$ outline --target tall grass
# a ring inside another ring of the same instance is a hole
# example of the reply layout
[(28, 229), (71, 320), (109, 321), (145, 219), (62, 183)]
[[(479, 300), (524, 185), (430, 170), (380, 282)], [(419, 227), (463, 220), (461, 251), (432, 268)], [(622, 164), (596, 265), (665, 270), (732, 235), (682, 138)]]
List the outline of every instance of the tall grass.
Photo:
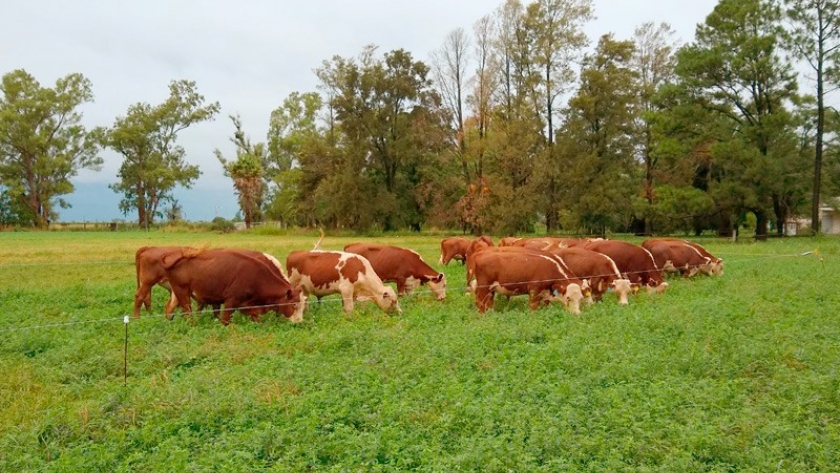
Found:
[[(624, 308), (611, 297), (573, 317), (556, 306), (530, 313), (524, 300), (516, 297), (481, 316), (463, 291), (464, 269), (455, 262), (444, 268), (450, 283), (446, 301), (438, 302), (422, 290), (403, 301), (404, 316), (387, 316), (370, 304), (358, 304), (356, 312), (346, 317), (334, 296), (312, 306), (299, 327), (270, 316), (259, 325), (238, 314), (227, 328), (207, 314), (167, 321), (161, 315), (166, 294), (155, 288), (153, 312), (129, 323), (127, 384), (123, 386), (124, 315), (131, 313), (135, 284), (133, 253), (142, 244), (186, 244), (254, 248), (284, 259), (290, 250), (311, 248), (318, 235), (147, 233), (0, 233), (0, 459), (1, 471), (838, 471), (840, 437), (840, 328), (835, 313), (840, 301), (835, 280), (840, 241), (834, 238), (781, 240), (755, 244), (704, 241), (708, 249), (727, 260), (723, 278), (672, 279), (666, 295), (638, 295)], [(374, 239), (413, 248), (437, 268), (439, 237), (403, 236)], [(336, 249), (360, 237), (327, 237), (322, 247)]]

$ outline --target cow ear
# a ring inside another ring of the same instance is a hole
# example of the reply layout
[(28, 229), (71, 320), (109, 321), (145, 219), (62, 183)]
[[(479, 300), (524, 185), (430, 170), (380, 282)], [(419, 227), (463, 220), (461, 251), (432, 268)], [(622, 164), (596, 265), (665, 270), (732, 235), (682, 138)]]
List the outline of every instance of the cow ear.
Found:
[(438, 275), (433, 279), (435, 283), (437, 283), (441, 282), (444, 276), (445, 275), (441, 272), (442, 273), (438, 273)]
[(291, 299), (293, 297), (293, 293), (291, 289), (288, 289), (286, 293), (286, 297), (287, 299)]
[(389, 299), (390, 297), (388, 292), (386, 290), (383, 294), (383, 299)]

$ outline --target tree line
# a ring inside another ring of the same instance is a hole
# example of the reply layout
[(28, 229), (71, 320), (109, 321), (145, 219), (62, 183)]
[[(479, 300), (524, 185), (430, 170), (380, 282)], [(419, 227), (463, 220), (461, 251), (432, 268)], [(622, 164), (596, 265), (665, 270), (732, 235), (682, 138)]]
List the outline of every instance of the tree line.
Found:
[[(471, 26), (453, 30), (425, 63), (401, 48), (383, 53), (371, 45), (354, 57), (331, 57), (316, 69), (317, 91), (293, 92), (271, 113), (266, 141), (252, 142), (238, 116), (231, 116), (234, 157), (214, 152), (235, 187), (245, 224), (270, 218), (290, 225), (385, 230), (432, 227), (501, 234), (531, 232), (541, 225), (549, 232), (600, 234), (610, 231), (657, 233), (714, 231), (727, 236), (750, 218), (758, 237), (781, 231), (789, 217), (811, 213), (813, 232), (819, 233), (819, 205), (840, 194), (840, 156), (836, 140), (840, 116), (826, 101), (839, 82), (840, 0), (721, 0), (696, 29), (694, 41), (680, 46), (669, 24), (643, 23), (628, 40), (605, 34), (592, 45), (582, 29), (593, 17), (592, 0), (509, 0)], [(97, 150), (108, 146), (124, 158), (112, 190), (122, 195), (121, 211), (136, 214), (139, 225), (149, 225), (162, 216), (176, 186), (190, 186), (200, 173), (177, 144), (178, 131), (216, 117), (220, 104), (206, 102), (192, 81), (172, 81), (169, 98), (160, 105), (135, 104), (109, 127), (83, 128), (78, 106), (92, 100), (92, 85), (80, 74), (70, 74), (46, 89), (24, 70), (3, 75), (0, 105), (0, 221), (44, 227), (73, 188), (70, 180), (81, 168), (96, 169), (102, 162)]]

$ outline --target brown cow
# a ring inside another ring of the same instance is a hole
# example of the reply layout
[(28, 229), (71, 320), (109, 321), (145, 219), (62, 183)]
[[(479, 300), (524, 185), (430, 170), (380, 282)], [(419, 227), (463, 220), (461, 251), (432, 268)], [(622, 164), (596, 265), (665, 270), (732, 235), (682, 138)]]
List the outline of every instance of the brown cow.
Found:
[(560, 301), (570, 313), (579, 314), (581, 301), (584, 297), (580, 281), (563, 270), (559, 261), (552, 255), (536, 250), (527, 250), (509, 247), (482, 250), (476, 253), (467, 262), (476, 278), (471, 283), (475, 297), (475, 303), (481, 313), (492, 308), (495, 293), (510, 296), (522, 294), (529, 294), (529, 309), (536, 310), (542, 302)]
[(662, 237), (646, 240), (647, 241), (653, 240), (660, 241), (671, 241), (683, 243), (695, 249), (699, 253), (702, 258), (709, 258), (709, 265), (699, 268), (704, 274), (722, 276), (724, 269), (723, 260), (713, 255), (701, 245), (693, 241), (675, 238), (666, 238)]
[(373, 300), (385, 312), (396, 311), (399, 315), (403, 312), (399, 305), (396, 293), (393, 288), (384, 284), (365, 257), (348, 252), (338, 251), (312, 250), (314, 251), (295, 251), (289, 254), (286, 260), (286, 266), (290, 281), (294, 284), (300, 284), (307, 295), (314, 295), (319, 299), (328, 294), (341, 293), (345, 312), (349, 314), (354, 309), (354, 300), (365, 301)]
[(344, 251), (361, 255), (367, 259), (380, 279), (386, 282), (395, 282), (397, 286), (397, 292), (400, 296), (412, 291), (415, 287), (426, 284), (438, 300), (444, 300), (446, 293), (446, 279), (444, 274), (435, 270), (425, 262), (419, 254), (412, 250), (395, 246), (371, 243), (353, 243), (345, 246)]
[[(173, 292), (183, 313), (191, 314), (190, 297), (194, 297), (200, 303), (216, 305), (225, 304), (219, 316), (224, 326), (229, 324), (233, 311), (239, 310), (257, 322), (264, 312), (273, 311), (288, 318), (294, 323), (301, 323), (305, 302), (300, 287), (293, 287), (273, 266), (263, 260), (241, 252), (222, 249), (203, 250), (164, 257), (163, 264)], [(171, 319), (174, 308), (167, 307), (166, 318)]]
[(140, 314), (140, 308), (143, 304), (148, 312), (151, 307), (151, 297), (152, 287), (157, 284), (171, 292), (169, 284), (166, 278), (166, 271), (163, 265), (163, 259), (168, 256), (181, 256), (185, 250), (195, 250), (182, 246), (143, 246), (136, 251), (135, 258), (137, 285), (134, 302), (134, 317), (138, 318)]
[(609, 256), (615, 263), (622, 275), (633, 283), (637, 283), (647, 287), (648, 292), (662, 293), (667, 289), (668, 283), (663, 280), (662, 274), (649, 251), (639, 246), (628, 242), (617, 240), (593, 240), (584, 245), (584, 249), (595, 251)]
[(461, 237), (449, 237), (441, 240), (441, 255), (439, 260), (439, 264), (446, 265), (452, 260), (457, 260), (464, 264), (466, 260), (466, 253), (471, 241), (469, 238)]
[(619, 304), (624, 305), (629, 303), (628, 297), (634, 288), (629, 279), (624, 278), (613, 260), (608, 256), (598, 252), (577, 247), (569, 248), (553, 248), (548, 251), (561, 259), (576, 276), (584, 281), (588, 280), (592, 295), (595, 300), (600, 300), (609, 287), (616, 294)]

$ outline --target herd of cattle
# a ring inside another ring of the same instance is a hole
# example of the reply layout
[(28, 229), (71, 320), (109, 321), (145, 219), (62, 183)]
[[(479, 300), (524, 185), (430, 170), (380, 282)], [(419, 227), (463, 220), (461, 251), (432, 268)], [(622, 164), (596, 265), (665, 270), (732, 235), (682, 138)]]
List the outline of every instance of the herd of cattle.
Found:
[[(387, 312), (402, 313), (398, 298), (424, 284), (439, 301), (446, 297), (446, 276), (426, 263), (415, 251), (395, 246), (371, 243), (353, 243), (338, 251), (320, 250), (320, 240), (312, 251), (294, 251), (288, 255), (284, 266), (272, 255), (253, 250), (221, 248), (198, 248), (179, 246), (144, 246), (137, 250), (135, 257), (137, 284), (134, 303), (134, 316), (139, 318), (141, 305), (150, 311), (152, 286), (159, 284), (171, 292), (164, 313), (169, 320), (177, 307), (187, 316), (192, 310), (192, 300), (197, 301), (199, 311), (209, 304), (225, 326), (229, 323), (233, 312), (237, 310), (257, 321), (267, 312), (281, 314), (294, 323), (301, 323), (310, 295), (319, 299), (330, 294), (340, 294), (345, 312), (352, 312), (355, 301), (371, 301)], [(580, 314), (581, 305), (599, 300), (609, 291), (617, 296), (619, 304), (628, 304), (630, 295), (645, 287), (649, 292), (662, 293), (668, 286), (662, 273), (677, 272), (688, 278), (696, 274), (719, 275), (723, 274), (723, 262), (696, 243), (681, 239), (661, 238), (645, 240), (641, 246), (618, 240), (541, 237), (533, 238), (502, 238), (497, 245), (487, 236), (474, 239), (455, 237), (442, 239), (439, 264), (446, 265), (454, 259), (466, 264), (466, 286), (474, 295), (476, 305), (481, 313), (492, 308), (495, 294), (506, 296), (528, 295), (530, 310), (557, 301), (570, 313)], [(385, 282), (396, 283), (395, 290)]]

